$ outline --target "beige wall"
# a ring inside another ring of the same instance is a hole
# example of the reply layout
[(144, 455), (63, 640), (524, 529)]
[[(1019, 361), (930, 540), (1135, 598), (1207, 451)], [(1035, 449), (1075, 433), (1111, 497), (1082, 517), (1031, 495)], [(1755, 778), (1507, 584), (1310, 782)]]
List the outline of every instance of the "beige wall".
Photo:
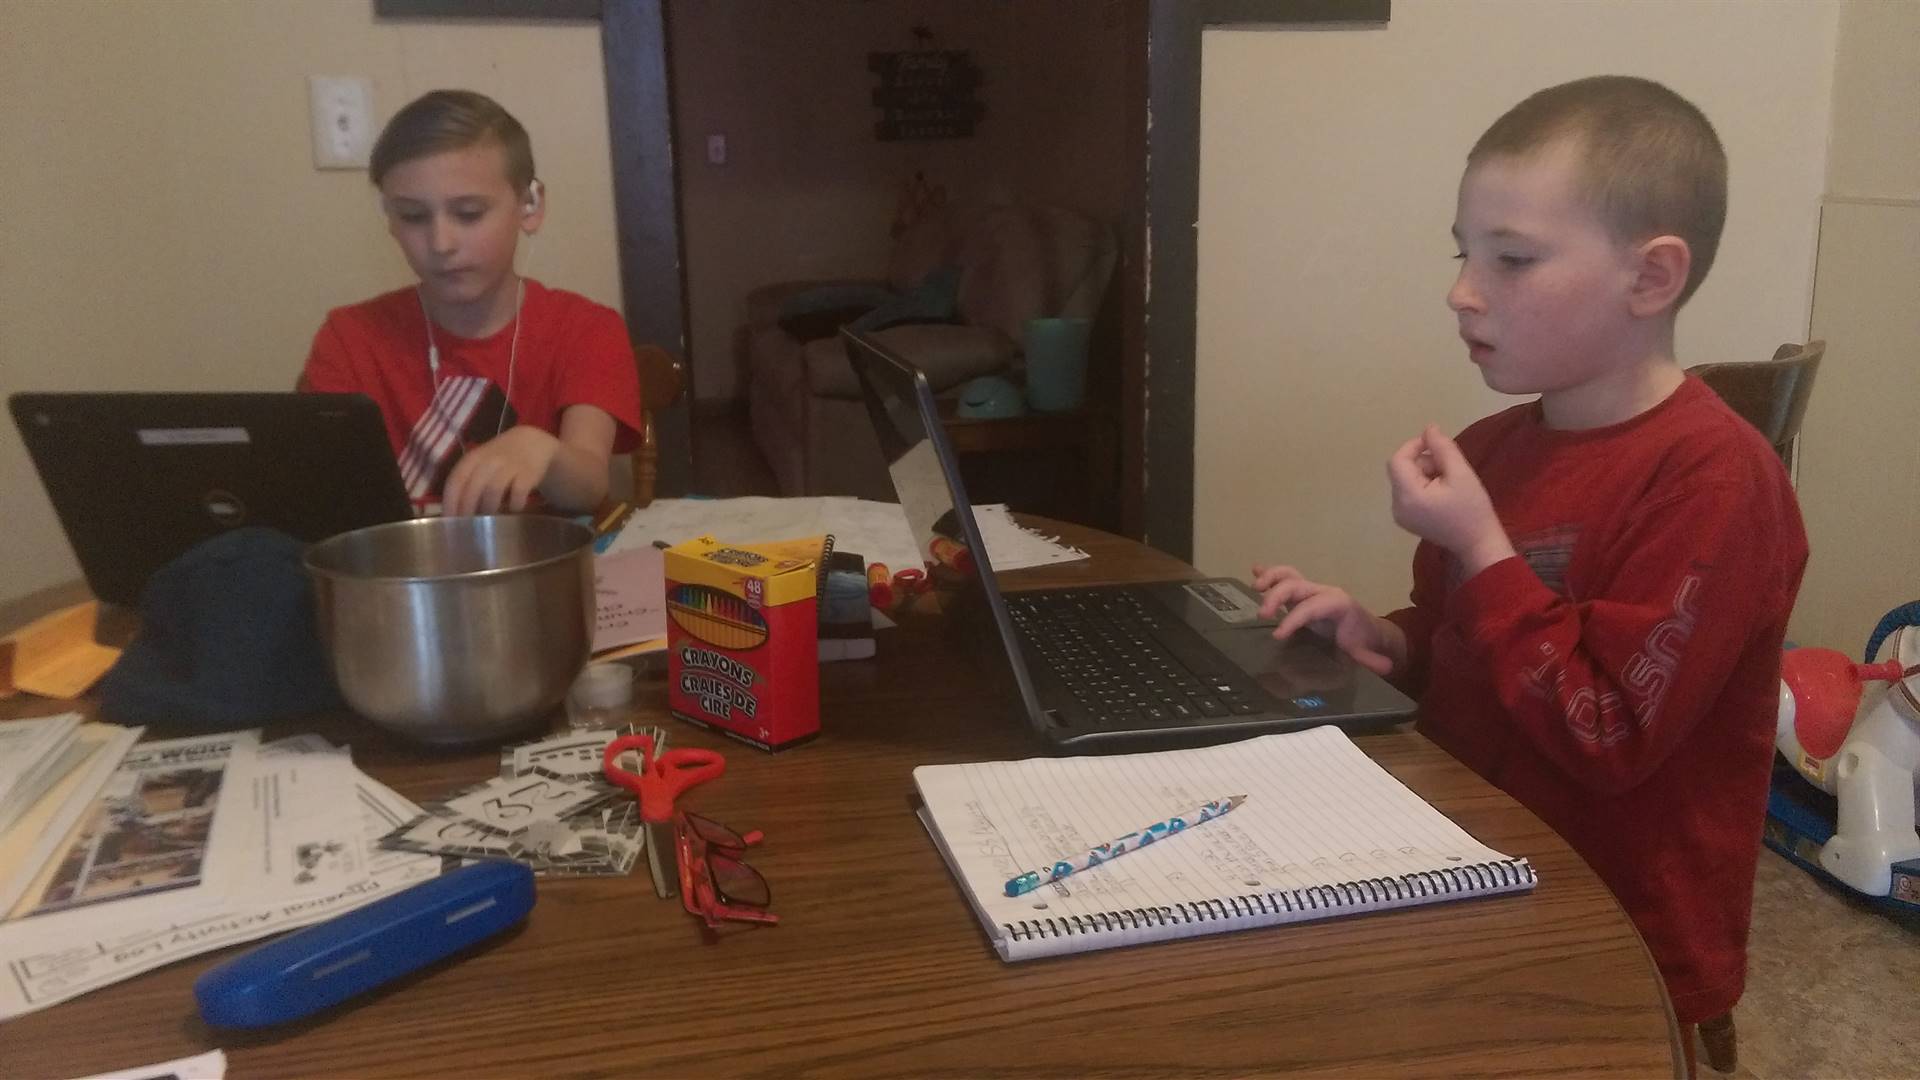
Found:
[(1404, 604), (1413, 542), (1390, 521), (1383, 468), (1387, 455), (1429, 419), (1453, 431), (1511, 401), (1486, 390), (1465, 357), (1443, 299), (1455, 268), (1450, 236), (1456, 185), (1466, 149), (1497, 115), (1535, 89), (1584, 75), (1611, 71), (1658, 78), (1697, 102), (1715, 122), (1729, 153), (1732, 179), (1730, 221), (1712, 274), (1679, 321), (1682, 362), (1766, 358), (1779, 342), (1803, 339), (1807, 326), (1819, 199), (1824, 185), (1837, 10), (1831, 3), (1472, 0), (1398, 0), (1384, 30), (1212, 31), (1205, 38), (1200, 185), (1195, 560), (1209, 572), (1244, 575), (1256, 559), (1287, 561), (1347, 586), (1378, 610)]
[[(884, 276), (892, 217), (901, 186), (919, 169), (957, 202), (1041, 201), (1078, 208), (1113, 222), (1122, 212), (1128, 176), (1124, 153), (1125, 30), (1121, 0), (883, 0), (704, 0), (671, 5), (670, 30), (689, 313), (689, 343), (697, 397), (726, 398), (740, 393), (734, 338), (752, 288), (782, 280)], [(878, 81), (867, 69), (867, 53), (911, 48), (916, 23), (932, 29), (935, 48), (969, 50), (983, 77), (978, 96), (987, 109), (973, 139), (879, 142), (872, 131), (879, 114), (869, 98)], [(725, 133), (730, 151), (726, 165), (707, 164), (706, 137)]]
[[(431, 88), (460, 85), (495, 95), (530, 128), (551, 208), (531, 267), (536, 276), (618, 307), (619, 295), (599, 29), (595, 23), (376, 23), (370, 0), (114, 0), (7, 0), (0, 45), (0, 191), (6, 192), (6, 251), (0, 259), (0, 392), (88, 389), (268, 389), (290, 387), (325, 310), (407, 283), (411, 276), (384, 233), (364, 171), (317, 171), (311, 166), (306, 77), (311, 74), (368, 76), (373, 81), (377, 127), (398, 105)], [(78, 576), (76, 566), (11, 422), (0, 426), (0, 518), (6, 529), (0, 600)]]
[(1827, 197), (1823, 207), (1812, 321), (1813, 334), (1830, 344), (1808, 408), (1800, 453), (1799, 488), (1813, 553), (1791, 631), (1796, 640), (1857, 653), (1878, 618), (1895, 605), (1920, 597), (1920, 439), (1915, 435), (1920, 406), (1920, 4), (1854, 0), (1842, 8), (1837, 52)]

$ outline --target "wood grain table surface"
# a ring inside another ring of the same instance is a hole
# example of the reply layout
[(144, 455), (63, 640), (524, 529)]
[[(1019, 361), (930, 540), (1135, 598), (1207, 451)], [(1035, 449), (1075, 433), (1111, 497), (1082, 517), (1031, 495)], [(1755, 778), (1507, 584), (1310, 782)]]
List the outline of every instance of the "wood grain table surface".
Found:
[[(1676, 1075), (1680, 1059), (1671, 1013), (1650, 956), (1624, 913), (1589, 868), (1536, 818), (1404, 726), (1356, 739), (1369, 755), (1491, 848), (1532, 860), (1542, 880), (1532, 893), (1011, 964), (1001, 963), (911, 808), (911, 769), (920, 764), (1031, 756), (1038, 747), (980, 671), (945, 642), (930, 618), (882, 633), (877, 659), (822, 667), (822, 737), (773, 756), (666, 718), (664, 679), (642, 683), (642, 709), (670, 727), (674, 744), (725, 750), (728, 775), (685, 796), (686, 807), (767, 838), (748, 858), (770, 881), (780, 926), (730, 928), (711, 941), (676, 902), (654, 898), (644, 866), (625, 879), (542, 880), (533, 914), (518, 930), (311, 1021), (252, 1035), (206, 1029), (191, 999), (192, 980), (235, 950), (194, 958), (0, 1026), (0, 1077), (77, 1076), (225, 1048), (231, 1077), (808, 1076), (1242, 1076), (1301, 1073), (1370, 1076)], [(418, 801), (495, 774), (497, 750), (450, 754), (397, 743), (349, 716), (269, 728), (267, 737), (312, 730), (353, 746), (359, 767)], [(1094, 559), (1002, 575), (1004, 588), (1190, 577), (1192, 567), (1135, 543), (1068, 524), (1042, 523)], [(46, 714), (59, 704), (18, 698), (0, 703), (0, 717)]]

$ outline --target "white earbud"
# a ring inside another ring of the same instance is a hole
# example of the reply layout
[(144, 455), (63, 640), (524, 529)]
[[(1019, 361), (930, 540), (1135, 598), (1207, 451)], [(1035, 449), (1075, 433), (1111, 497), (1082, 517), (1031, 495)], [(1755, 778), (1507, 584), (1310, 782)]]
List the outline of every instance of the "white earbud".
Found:
[(543, 186), (537, 178), (529, 182), (523, 213), (529, 216), (539, 211), (542, 202)]

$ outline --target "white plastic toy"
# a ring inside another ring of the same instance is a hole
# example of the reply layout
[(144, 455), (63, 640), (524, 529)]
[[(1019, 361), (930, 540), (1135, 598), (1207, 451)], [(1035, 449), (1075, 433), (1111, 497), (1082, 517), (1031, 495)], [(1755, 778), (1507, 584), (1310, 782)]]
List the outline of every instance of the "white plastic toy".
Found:
[(1920, 836), (1915, 829), (1915, 774), (1920, 765), (1920, 624), (1918, 605), (1908, 605), (1888, 615), (1870, 643), (1867, 655), (1873, 657), (1883, 642), (1891, 647), (1891, 658), (1881, 663), (1856, 663), (1834, 649), (1796, 648), (1784, 654), (1775, 745), (1807, 781), (1838, 798), (1834, 834), (1818, 849), (1818, 867), (1865, 896), (1889, 896), (1896, 863), (1920, 858)]

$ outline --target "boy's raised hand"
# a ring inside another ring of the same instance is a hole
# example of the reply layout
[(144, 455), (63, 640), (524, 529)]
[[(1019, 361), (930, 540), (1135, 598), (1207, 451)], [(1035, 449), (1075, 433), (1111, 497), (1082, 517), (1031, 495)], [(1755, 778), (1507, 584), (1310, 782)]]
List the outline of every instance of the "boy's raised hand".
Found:
[(1403, 444), (1391, 457), (1386, 465), (1392, 493), (1392, 516), (1401, 527), (1452, 552), (1461, 562), (1468, 577), (1516, 553), (1481, 482), (1455, 442), (1431, 423), (1421, 434)]
[(533, 492), (541, 485), (561, 444), (556, 436), (531, 425), (517, 425), (485, 443), (467, 450), (450, 474), (443, 490), (443, 512), (449, 516), (524, 510)]
[(1262, 593), (1261, 618), (1273, 618), (1283, 605), (1290, 608), (1273, 632), (1274, 639), (1284, 641), (1310, 623), (1358, 663), (1379, 675), (1388, 676), (1406, 657), (1404, 636), (1397, 626), (1370, 613), (1344, 589), (1307, 580), (1295, 567), (1254, 565), (1253, 587)]

